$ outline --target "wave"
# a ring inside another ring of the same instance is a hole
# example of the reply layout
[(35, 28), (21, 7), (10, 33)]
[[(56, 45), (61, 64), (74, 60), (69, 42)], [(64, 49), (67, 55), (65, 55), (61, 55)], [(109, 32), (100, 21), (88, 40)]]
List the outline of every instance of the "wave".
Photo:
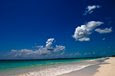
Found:
[(80, 70), (91, 65), (91, 64), (84, 65), (72, 64), (68, 64), (64, 65), (60, 65), (53, 67), (43, 69), (39, 71), (30, 72), (18, 75), (15, 76), (54, 76), (61, 75), (67, 73), (71, 73), (69, 72)]

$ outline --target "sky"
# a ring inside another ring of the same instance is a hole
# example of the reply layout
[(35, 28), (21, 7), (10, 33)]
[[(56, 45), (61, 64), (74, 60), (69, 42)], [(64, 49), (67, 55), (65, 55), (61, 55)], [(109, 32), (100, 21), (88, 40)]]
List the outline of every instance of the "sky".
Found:
[(115, 1), (113, 0), (9, 0), (0, 0), (0, 59), (15, 59), (34, 58), (38, 59), (41, 58), (58, 58), (79, 57), (89, 57), (108, 56), (115, 55), (115, 46), (114, 48), (115, 42), (115, 36), (114, 32), (115, 28), (115, 5)]

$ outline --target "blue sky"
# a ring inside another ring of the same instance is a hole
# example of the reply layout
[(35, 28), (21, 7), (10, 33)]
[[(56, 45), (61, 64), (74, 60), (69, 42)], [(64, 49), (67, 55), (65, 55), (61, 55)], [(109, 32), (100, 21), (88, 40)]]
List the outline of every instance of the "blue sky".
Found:
[[(27, 54), (25, 54), (25, 49), (27, 53), (32, 51), (31, 58), (34, 54), (36, 50), (35, 47), (41, 45), (42, 47), (43, 45), (42, 50), (45, 49), (44, 53), (48, 52), (48, 55), (46, 57), (71, 57), (92, 56), (105, 56), (115, 54), (115, 46), (114, 48), (115, 42), (115, 36), (114, 32), (115, 26), (115, 14), (114, 16), (115, 11), (114, 6), (115, 8), (114, 0), (78, 0), (27, 0), (21, 0), (17, 1), (13, 0), (1, 0), (0, 3), (0, 58), (6, 58), (10, 56), (9, 54), (12, 54), (12, 50), (15, 50), (15, 53), (13, 52), (14, 57), (10, 57), (13, 58), (25, 58), (23, 57), (29, 58)], [(53, 49), (53, 53), (47, 49), (47, 44), (48, 39), (50, 40), (54, 39), (50, 43), (50, 48)], [(44, 57), (44, 55), (40, 55), (38, 54), (35, 58)], [(90, 24), (94, 25), (95, 26), (89, 28)], [(83, 28), (84, 29), (89, 30), (84, 32)], [(38, 52), (39, 50), (41, 51), (41, 49), (37, 48)], [(85, 29), (84, 26), (82, 29), (82, 25), (85, 25)], [(82, 35), (78, 36), (78, 34), (80, 34), (83, 33)], [(55, 48), (57, 52), (55, 54)], [(76, 27), (78, 29), (75, 31)], [(81, 30), (80, 32), (77, 30)], [(75, 35), (74, 37), (72, 36)], [(56, 46), (58, 45), (59, 47)], [(20, 56), (18, 55), (21, 54)]]

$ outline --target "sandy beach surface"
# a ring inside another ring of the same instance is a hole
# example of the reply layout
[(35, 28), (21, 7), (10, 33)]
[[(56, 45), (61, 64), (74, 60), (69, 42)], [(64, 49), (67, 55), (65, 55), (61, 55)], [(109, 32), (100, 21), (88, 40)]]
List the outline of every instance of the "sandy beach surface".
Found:
[(78, 71), (76, 71), (69, 73), (61, 75), (59, 76), (115, 76), (115, 57), (110, 57), (110, 58), (99, 64), (94, 65), (90, 66)]
[(105, 61), (105, 64), (100, 65), (100, 67), (97, 71), (94, 76), (115, 76), (115, 57), (111, 57), (111, 58)]

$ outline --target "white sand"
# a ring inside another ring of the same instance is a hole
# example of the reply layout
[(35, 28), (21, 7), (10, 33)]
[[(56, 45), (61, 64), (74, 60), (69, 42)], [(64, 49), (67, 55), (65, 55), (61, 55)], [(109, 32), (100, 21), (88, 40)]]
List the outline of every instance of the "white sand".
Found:
[(115, 57), (110, 57), (110, 58), (104, 61), (103, 61), (99, 64), (91, 66), (85, 68), (80, 70), (81, 71), (73, 71), (73, 72), (61, 75), (59, 76), (115, 76)]
[(101, 67), (98, 69), (96, 70), (98, 70), (95, 74), (94, 76), (115, 76), (115, 57), (112, 57), (104, 62), (106, 63), (99, 66)]

